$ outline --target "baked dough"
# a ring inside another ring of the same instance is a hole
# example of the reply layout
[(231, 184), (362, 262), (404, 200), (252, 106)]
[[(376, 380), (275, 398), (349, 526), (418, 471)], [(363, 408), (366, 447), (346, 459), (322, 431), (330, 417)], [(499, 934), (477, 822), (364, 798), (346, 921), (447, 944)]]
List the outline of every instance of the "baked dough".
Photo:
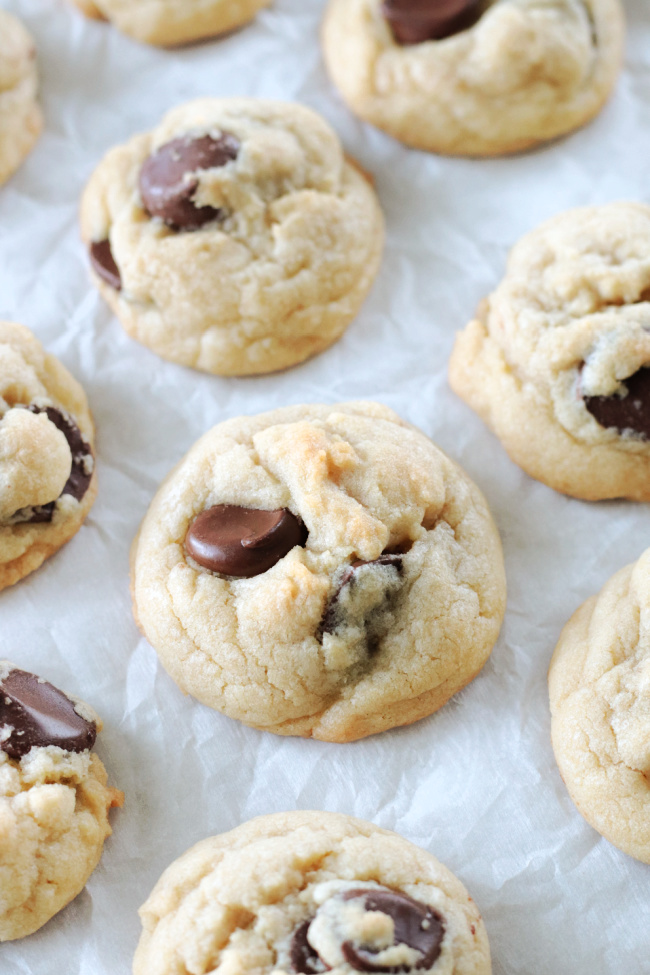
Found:
[[(221, 423), (202, 438), (162, 485), (151, 505), (132, 550), (135, 614), (146, 636), (179, 686), (206, 704), (252, 726), (280, 734), (349, 741), (415, 721), (437, 710), (482, 669), (497, 638), (505, 607), (505, 580), (500, 541), (483, 496), (465, 473), (420, 432), (377, 403), (296, 406)], [(277, 524), (266, 525), (251, 548), (229, 548), (223, 505), (233, 517), (276, 518)], [(232, 562), (213, 572), (193, 558), (209, 556), (215, 542), (223, 542), (219, 554)], [(222, 519), (214, 536), (208, 524), (201, 547), (200, 527), (208, 512)]]
[(455, 155), (489, 156), (518, 151), (570, 132), (597, 115), (610, 94), (620, 69), (624, 40), (624, 19), (620, 0), (487, 0), (485, 13), (472, 27), (445, 38), (407, 46), (399, 45), (382, 13), (382, 0), (329, 0), (324, 25), (324, 51), (329, 73), (353, 112), (412, 147)]
[[(355, 317), (377, 273), (383, 248), (383, 218), (374, 192), (365, 175), (344, 158), (339, 138), (317, 114), (299, 105), (248, 99), (203, 99), (171, 111), (156, 130), (111, 151), (96, 170), (83, 197), (81, 217), (83, 239), (93, 252), (103, 246), (111, 249), (101, 259), (116, 262), (108, 274), (100, 266), (94, 280), (128, 333), (166, 359), (216, 374), (239, 375), (270, 372), (294, 365), (321, 351), (337, 340)], [(174, 185), (176, 209), (169, 209), (171, 188), (151, 184), (160, 174), (149, 177), (144, 190), (151, 208), (159, 197), (167, 204), (167, 219), (149, 215), (143, 203), (143, 176), (157, 160), (172, 164), (177, 147), (198, 159), (205, 145), (223, 149), (216, 165), (188, 174)], [(190, 209), (203, 224), (184, 229), (173, 224)]]
[(479, 309), (477, 316), (457, 338), (450, 364), (450, 385), (495, 431), (513, 460), (532, 476), (560, 492), (588, 500), (622, 497), (650, 501), (650, 419), (650, 383), (648, 388), (650, 357), (650, 207), (639, 203), (618, 203), (569, 211), (549, 221), (522, 239), (511, 252), (505, 279)]
[(650, 865), (650, 549), (634, 564), (618, 572), (599, 593), (583, 604), (564, 628), (552, 659), (549, 675), (553, 746), (562, 777), (576, 806), (588, 822), (609, 841), (628, 854)]
[[(376, 956), (378, 949), (385, 951), (378, 962), (401, 964), (400, 971), (437, 975), (491, 975), (490, 951), (484, 924), (476, 906), (461, 883), (431, 855), (396, 834), (345, 815), (317, 812), (291, 812), (259, 817), (227, 833), (199, 843), (168, 867), (140, 912), (144, 929), (134, 962), (133, 975), (187, 975), (200, 972), (256, 972), (265, 975), (326, 970), (327, 963), (335, 975), (353, 975), (361, 969), (342, 958), (342, 953)], [(410, 945), (417, 940), (423, 949), (440, 938), (439, 953), (432, 964)], [(419, 932), (407, 923), (415, 910), (412, 901), (430, 910)], [(380, 898), (379, 909), (350, 894), (365, 892)], [(406, 927), (408, 941), (399, 941)], [(440, 925), (436, 938), (432, 927)]]
[(41, 132), (43, 123), (42, 113), (37, 101), (38, 77), (36, 62), (36, 52), (32, 38), (19, 20), (5, 11), (0, 10), (0, 185), (6, 181), (20, 165), (33, 148)]

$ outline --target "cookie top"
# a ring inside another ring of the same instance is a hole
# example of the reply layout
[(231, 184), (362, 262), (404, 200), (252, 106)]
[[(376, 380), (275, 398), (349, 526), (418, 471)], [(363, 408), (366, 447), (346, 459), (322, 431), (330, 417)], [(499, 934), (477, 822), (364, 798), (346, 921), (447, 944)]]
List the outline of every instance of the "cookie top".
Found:
[(587, 499), (622, 497), (650, 500), (650, 207), (642, 204), (618, 203), (569, 211), (549, 221), (522, 239), (511, 253), (505, 278), (458, 340), (451, 362), (450, 376), (454, 389), (474, 407), (497, 432), (511, 456), (529, 473), (558, 490)]
[(596, 597), (592, 597), (578, 610), (563, 631), (552, 660), (549, 675), (553, 746), (562, 777), (576, 806), (589, 823), (619, 849), (646, 863), (650, 863), (650, 549), (634, 564), (618, 572)]
[(215, 970), (269, 973), (319, 973), (331, 970), (337, 975), (352, 975), (357, 972), (421, 972), (436, 975), (489, 975), (491, 970), (489, 946), (482, 918), (463, 885), (434, 857), (394, 833), (348, 816), (317, 812), (289, 812), (257, 818), (230, 832), (199, 843), (169, 867), (140, 911), (144, 929), (134, 962), (133, 975), (170, 975), (182, 972)]
[(270, 0), (181, 0), (72, 0), (88, 16), (107, 19), (122, 31), (138, 40), (156, 45), (167, 46), (182, 44), (222, 34), (240, 27), (252, 20), (259, 11), (270, 4)]
[(470, 479), (421, 433), (379, 403), (295, 406), (220, 424), (199, 440), (162, 486), (151, 505), (133, 549), (134, 609), (143, 631), (178, 684), (201, 701), (251, 725), (277, 732), (344, 742), (416, 720), (435, 711), (481, 670), (496, 640), (504, 611), (505, 583), (500, 541), (484, 499)]
[(47, 353), (28, 329), (15, 323), (0, 322), (0, 589), (17, 581), (37, 567), (76, 532), (92, 504), (96, 491), (93, 450), (94, 430), (86, 398), (80, 386), (57, 359)]
[(105, 838), (109, 835), (108, 809), (122, 804), (123, 794), (106, 786), (106, 772), (99, 758), (91, 751), (102, 722), (88, 705), (61, 692), (48, 682), (6, 661), (0, 661), (0, 859), (2, 878), (0, 893), (0, 941), (13, 940), (35, 932), (80, 892), (99, 859)]
[(172, 110), (157, 129), (111, 151), (96, 170), (83, 196), (81, 222), (97, 284), (128, 332), (162, 356), (176, 362), (218, 374), (254, 374), (286, 368), (324, 349), (339, 337), (356, 314), (377, 272), (383, 246), (383, 220), (374, 191), (365, 176), (344, 158), (340, 141), (329, 125), (311, 110), (294, 104), (248, 99), (203, 99)]
[(35, 46), (30, 35), (19, 20), (7, 12), (0, 10), (0, 185), (10, 177), (31, 150), (42, 129), (42, 114), (37, 101), (38, 77)]
[(410, 145), (427, 150), (462, 155), (491, 155), (517, 151), (568, 132), (595, 116), (612, 90), (622, 59), (624, 35), (623, 10), (618, 0), (453, 0), (329, 0), (324, 29), (325, 58), (332, 78), (355, 113)]

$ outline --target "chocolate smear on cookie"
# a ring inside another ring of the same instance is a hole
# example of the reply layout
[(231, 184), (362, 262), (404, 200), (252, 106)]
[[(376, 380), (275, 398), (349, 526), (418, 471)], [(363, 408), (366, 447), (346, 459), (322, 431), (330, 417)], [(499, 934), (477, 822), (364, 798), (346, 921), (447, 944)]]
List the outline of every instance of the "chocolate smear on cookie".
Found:
[(31, 673), (16, 668), (9, 670), (0, 682), (0, 748), (12, 758), (19, 759), (28, 753), (32, 747), (56, 746), (70, 752), (82, 752), (92, 748), (96, 740), (97, 730), (95, 723), (87, 720), (77, 713), (74, 702), (50, 683)]
[(308, 533), (303, 523), (287, 509), (269, 511), (222, 504), (211, 507), (198, 515), (189, 528), (185, 543), (188, 554), (203, 567), (221, 574), (244, 578), (254, 577), (269, 570), (296, 546), (304, 546)]
[(610, 429), (615, 429), (621, 432), (631, 430), (646, 440), (650, 439), (650, 367), (645, 367), (623, 381), (627, 391), (624, 396), (617, 394), (610, 396), (583, 396), (585, 407), (601, 426)]
[(403, 557), (398, 554), (384, 554), (375, 560), (370, 561), (354, 560), (342, 575), (337, 588), (330, 600), (322, 620), (319, 634), (332, 633), (344, 622), (345, 611), (342, 605), (346, 595), (346, 588), (355, 586), (359, 580), (359, 569), (388, 566), (393, 567), (400, 576), (403, 570)]
[(292, 971), (301, 975), (319, 975), (324, 971), (329, 970), (329, 966), (325, 965), (318, 954), (309, 943), (307, 935), (313, 917), (298, 925), (293, 934), (290, 947), (290, 958)]
[(224, 132), (217, 137), (206, 135), (200, 137), (187, 135), (175, 139), (165, 144), (145, 160), (140, 171), (139, 186), (143, 205), (150, 216), (158, 217), (171, 227), (180, 230), (197, 230), (206, 223), (219, 218), (222, 214), (222, 210), (209, 206), (197, 207), (192, 200), (200, 183), (194, 174), (198, 171), (221, 167), (237, 159), (241, 144), (232, 134)]
[(396, 41), (403, 46), (419, 44), (427, 41), (444, 39), (471, 27), (479, 19), (482, 12), (484, 0), (384, 0), (382, 7), (383, 14), (391, 28)]
[(122, 287), (121, 276), (120, 272), (113, 255), (109, 238), (102, 241), (91, 243), (89, 250), (90, 261), (93, 269), (100, 279), (116, 291), (120, 291)]

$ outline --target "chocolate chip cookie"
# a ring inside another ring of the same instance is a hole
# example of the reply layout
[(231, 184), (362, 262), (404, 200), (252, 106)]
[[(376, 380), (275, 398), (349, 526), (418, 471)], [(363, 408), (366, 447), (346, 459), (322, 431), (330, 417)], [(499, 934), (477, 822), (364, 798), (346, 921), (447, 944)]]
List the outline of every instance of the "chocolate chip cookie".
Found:
[(151, 506), (133, 547), (134, 611), (145, 634), (178, 685), (204, 703), (250, 725), (277, 733), (345, 742), (417, 720), (437, 710), (481, 670), (497, 638), (506, 602), (501, 543), (484, 499), (471, 480), (426, 437), (379, 403), (353, 403), (333, 406), (298, 406), (222, 423), (205, 435), (164, 482)]
[(551, 663), (549, 677), (553, 747), (562, 777), (576, 806), (588, 822), (609, 841), (628, 854), (650, 865), (650, 549), (634, 564), (618, 572), (602, 590), (579, 608), (562, 632)]
[(9, 13), (0, 9), (0, 185), (6, 181), (20, 165), (33, 148), (42, 130), (43, 120), (41, 110), (37, 101), (38, 78), (35, 47), (31, 37), (20, 21)]
[(345, 159), (338, 137), (316, 113), (298, 105), (248, 99), (202, 99), (172, 111), (153, 133), (139, 136), (108, 154), (88, 184), (82, 203), (82, 232), (90, 254), (95, 282), (129, 334), (168, 360), (220, 375), (241, 375), (270, 372), (294, 365), (321, 351), (336, 341), (355, 317), (377, 273), (383, 247), (383, 218), (374, 192), (365, 175)]
[(624, 39), (624, 19), (620, 0), (330, 0), (324, 24), (324, 51), (330, 74), (350, 107), (358, 115), (411, 146), (435, 152), (488, 157), (517, 151), (560, 136), (582, 125), (598, 113), (613, 89), (621, 64)]
[(15, 583), (37, 568), (77, 532), (93, 504), (97, 491), (93, 451), (94, 429), (85, 394), (80, 386), (58, 360), (46, 353), (28, 329), (15, 323), (0, 322), (0, 590)]
[(272, 0), (72, 0), (88, 16), (110, 21), (120, 30), (136, 39), (153, 45), (168, 46), (178, 45), (216, 36), (238, 28), (252, 20), (261, 9), (269, 5)]
[(431, 855), (396, 834), (345, 815), (316, 812), (289, 812), (257, 818), (227, 833), (199, 843), (168, 867), (140, 912), (144, 929), (133, 965), (133, 975), (171, 975), (183, 971), (226, 971), (315, 975), (329, 971), (344, 975), (362, 972), (407, 973), (420, 972), (435, 975), (491, 975), (489, 943), (481, 915), (461, 882)]
[(451, 387), (493, 428), (510, 455), (528, 474), (561, 492), (589, 500), (621, 497), (650, 501), (650, 207), (633, 203), (616, 204), (573, 210), (552, 219), (522, 239), (512, 251), (504, 280), (480, 307), (477, 316), (457, 338), (450, 365)]
[(88, 705), (63, 693), (48, 682), (5, 661), (0, 661), (0, 879), (0, 941), (14, 940), (35, 932), (80, 893), (100, 859), (105, 839), (111, 834), (108, 815), (110, 808), (122, 806), (123, 794), (107, 785), (107, 774), (101, 761), (92, 750), (102, 722)]

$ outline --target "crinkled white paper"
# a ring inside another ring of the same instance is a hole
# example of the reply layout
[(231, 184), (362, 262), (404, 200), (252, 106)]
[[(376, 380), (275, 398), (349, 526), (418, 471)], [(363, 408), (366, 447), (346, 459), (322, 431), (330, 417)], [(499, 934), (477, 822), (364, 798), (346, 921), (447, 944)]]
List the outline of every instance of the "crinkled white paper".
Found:
[[(579, 604), (650, 543), (650, 510), (634, 503), (588, 504), (562, 497), (523, 475), (475, 415), (449, 391), (445, 373), (454, 335), (501, 277), (508, 248), (526, 231), (563, 208), (622, 199), (650, 200), (650, 7), (647, 0), (630, 0), (627, 63), (615, 96), (600, 117), (584, 130), (543, 150), (502, 161), (444, 159), (408, 150), (349, 115), (327, 79), (318, 43), (323, 0), (277, 0), (253, 25), (223, 40), (167, 52), (136, 44), (105, 24), (88, 21), (64, 0), (0, 0), (0, 5), (24, 18), (38, 45), (47, 130), (26, 164), (0, 192), (0, 317), (23, 321), (84, 384), (96, 419), (100, 490), (96, 505), (76, 538), (32, 576), (0, 595), (0, 653), (89, 701), (105, 719), (98, 750), (126, 799), (99, 867), (78, 899), (32, 938), (0, 946), (1, 975), (128, 975), (140, 928), (137, 910), (166, 866), (194, 842), (260, 814), (293, 808), (337, 810), (372, 820), (431, 850), (463, 879), (485, 914), (497, 975), (636, 975), (648, 970), (648, 868), (619, 853), (586, 825), (570, 801), (555, 765), (550, 743), (546, 672), (560, 629)], [(129, 545), (161, 479), (204, 431), (225, 418), (306, 401), (342, 401), (376, 397), (422, 428), (472, 475), (486, 494), (502, 533), (509, 581), (509, 608), (500, 640), (482, 674), (440, 713), (414, 726), (343, 747), (255, 732), (184, 697), (162, 669), (132, 620), (128, 576)], [(203, 95), (250, 95), (302, 101), (323, 113), (338, 130), (349, 153), (374, 175), (388, 223), (388, 245), (380, 278), (358, 320), (336, 346), (306, 365), (268, 378), (223, 380), (167, 364), (128, 338), (91, 285), (77, 227), (78, 197), (95, 164), (111, 146), (155, 125), (167, 108)]]

